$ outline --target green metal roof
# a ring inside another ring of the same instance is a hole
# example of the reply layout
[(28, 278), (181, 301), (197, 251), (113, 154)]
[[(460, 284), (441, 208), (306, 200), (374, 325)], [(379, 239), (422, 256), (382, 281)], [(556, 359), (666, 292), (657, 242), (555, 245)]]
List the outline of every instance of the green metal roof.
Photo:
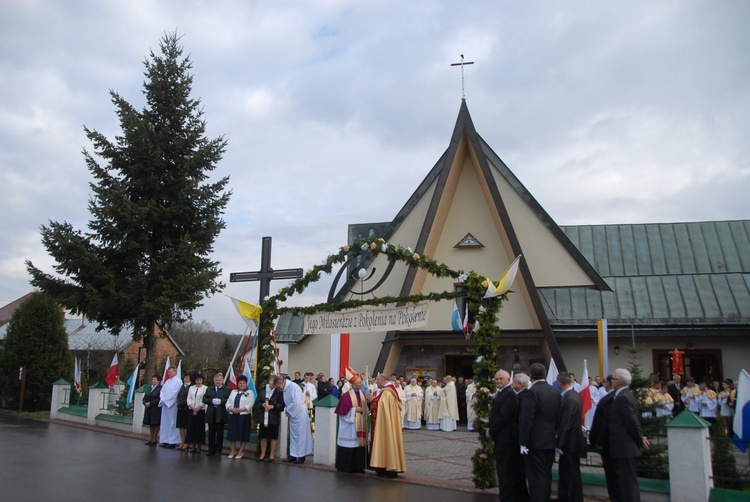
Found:
[(286, 313), (281, 315), (276, 327), (276, 338), (278, 343), (300, 343), (303, 337), (304, 315), (293, 315), (289, 313)]
[(540, 288), (551, 323), (558, 326), (587, 324), (600, 317), (607, 318), (610, 323), (641, 325), (648, 324), (667, 326), (690, 325), (733, 325), (747, 327), (750, 323), (750, 220), (688, 223), (579, 226), (562, 226), (562, 230), (611, 287), (611, 292), (577, 288)]

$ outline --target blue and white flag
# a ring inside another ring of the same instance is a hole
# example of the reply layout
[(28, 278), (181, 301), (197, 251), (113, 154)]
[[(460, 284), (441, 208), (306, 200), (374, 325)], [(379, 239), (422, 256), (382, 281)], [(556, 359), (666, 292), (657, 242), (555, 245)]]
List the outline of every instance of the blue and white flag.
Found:
[(552, 386), (559, 390), (559, 387), (557, 381), (557, 377), (559, 373), (555, 362), (553, 358), (550, 358), (550, 362), (546, 379), (547, 383)]
[(251, 390), (254, 394), (255, 398), (259, 397), (258, 396), (258, 392), (253, 379), (252, 373), (247, 360), (245, 360), (243, 369), (242, 374), (247, 377), (248, 381), (248, 390)]
[(137, 363), (134, 371), (127, 381), (129, 388), (126, 400), (126, 409), (129, 409), (131, 406), (133, 401), (134, 389), (137, 376), (139, 369), (139, 365)]
[(740, 373), (738, 379), (738, 386), (736, 393), (735, 415), (733, 425), (735, 444), (743, 453), (748, 449), (748, 440), (750, 440), (750, 375), (743, 369)]
[(460, 313), (457, 303), (454, 299), (453, 311), (451, 321), (452, 329), (455, 331), (461, 331), (463, 330)]

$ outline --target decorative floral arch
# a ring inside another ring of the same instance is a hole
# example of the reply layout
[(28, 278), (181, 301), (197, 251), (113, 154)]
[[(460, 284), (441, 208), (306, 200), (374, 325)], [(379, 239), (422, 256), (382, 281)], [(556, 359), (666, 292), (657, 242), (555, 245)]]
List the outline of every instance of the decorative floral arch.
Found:
[[(484, 299), (484, 295), (490, 281), (473, 271), (466, 272), (455, 270), (428, 257), (414, 252), (410, 248), (388, 244), (381, 237), (369, 240), (357, 240), (353, 246), (344, 245), (337, 253), (329, 255), (323, 263), (308, 269), (305, 275), (266, 299), (260, 304), (263, 312), (261, 327), (263, 345), (259, 350), (258, 366), (262, 381), (266, 381), (270, 375), (274, 354), (270, 333), (273, 328), (274, 319), (285, 313), (298, 314), (311, 314), (317, 312), (336, 312), (366, 306), (412, 303), (465, 297), (479, 327), (473, 334), (476, 342), (473, 370), (476, 381), (475, 407), (477, 418), (475, 425), (479, 437), (480, 445), (473, 456), (473, 480), (476, 488), (485, 489), (496, 486), (493, 443), (486, 436), (490, 408), (496, 388), (493, 377), (497, 369), (495, 362), (497, 355), (495, 340), (501, 332), (497, 324), (497, 315), (508, 294)], [(308, 285), (321, 279), (323, 273), (331, 274), (334, 265), (343, 263), (350, 259), (368, 254), (373, 257), (383, 254), (391, 262), (395, 261), (424, 270), (438, 278), (450, 277), (466, 285), (464, 290), (401, 296), (387, 296), (364, 299), (352, 299), (338, 303), (321, 303), (307, 307), (282, 307), (278, 305), (294, 295), (302, 293)]]

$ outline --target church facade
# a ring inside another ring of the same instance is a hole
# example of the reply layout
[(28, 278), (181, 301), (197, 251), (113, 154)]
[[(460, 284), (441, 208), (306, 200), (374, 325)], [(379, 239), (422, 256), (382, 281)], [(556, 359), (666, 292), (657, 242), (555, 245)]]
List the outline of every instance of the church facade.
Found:
[[(407, 247), (458, 270), (472, 270), (495, 281), (518, 255), (522, 256), (517, 278), (499, 315), (498, 365), (507, 370), (524, 371), (533, 363), (554, 360), (559, 368), (580, 374), (586, 359), (590, 376), (598, 374), (597, 319), (607, 319), (609, 330), (609, 368), (628, 367), (635, 357), (645, 374), (654, 373), (665, 379), (672, 373), (670, 350), (684, 350), (685, 374), (701, 379), (735, 378), (750, 356), (750, 221), (648, 224), (558, 226), (474, 128), (467, 104), (463, 100), (449, 146), (392, 222), (350, 225), (349, 243), (360, 237), (380, 236), (388, 243)], [(453, 300), (430, 303), (428, 325), (418, 329), (350, 334), (345, 345), (337, 335), (312, 335), (304, 333), (299, 319), (282, 318), (277, 327), (278, 341), (287, 344), (285, 371), (321, 371), (336, 377), (343, 360), (359, 371), (413, 374), (472, 376), (474, 342), (470, 335), (452, 329)], [(349, 298), (382, 280), (374, 296), (393, 296), (451, 290), (462, 287), (450, 279), (439, 279), (399, 263), (391, 267), (382, 255), (357, 266), (366, 269), (363, 282), (354, 269), (333, 301)]]

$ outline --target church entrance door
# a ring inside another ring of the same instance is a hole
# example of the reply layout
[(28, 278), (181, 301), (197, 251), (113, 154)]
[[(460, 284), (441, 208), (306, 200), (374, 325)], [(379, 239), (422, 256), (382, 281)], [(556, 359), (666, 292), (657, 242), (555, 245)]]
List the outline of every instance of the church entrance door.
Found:
[(462, 356), (445, 355), (445, 374), (457, 377), (461, 376), (465, 378), (473, 378), (473, 366), (474, 356)]

